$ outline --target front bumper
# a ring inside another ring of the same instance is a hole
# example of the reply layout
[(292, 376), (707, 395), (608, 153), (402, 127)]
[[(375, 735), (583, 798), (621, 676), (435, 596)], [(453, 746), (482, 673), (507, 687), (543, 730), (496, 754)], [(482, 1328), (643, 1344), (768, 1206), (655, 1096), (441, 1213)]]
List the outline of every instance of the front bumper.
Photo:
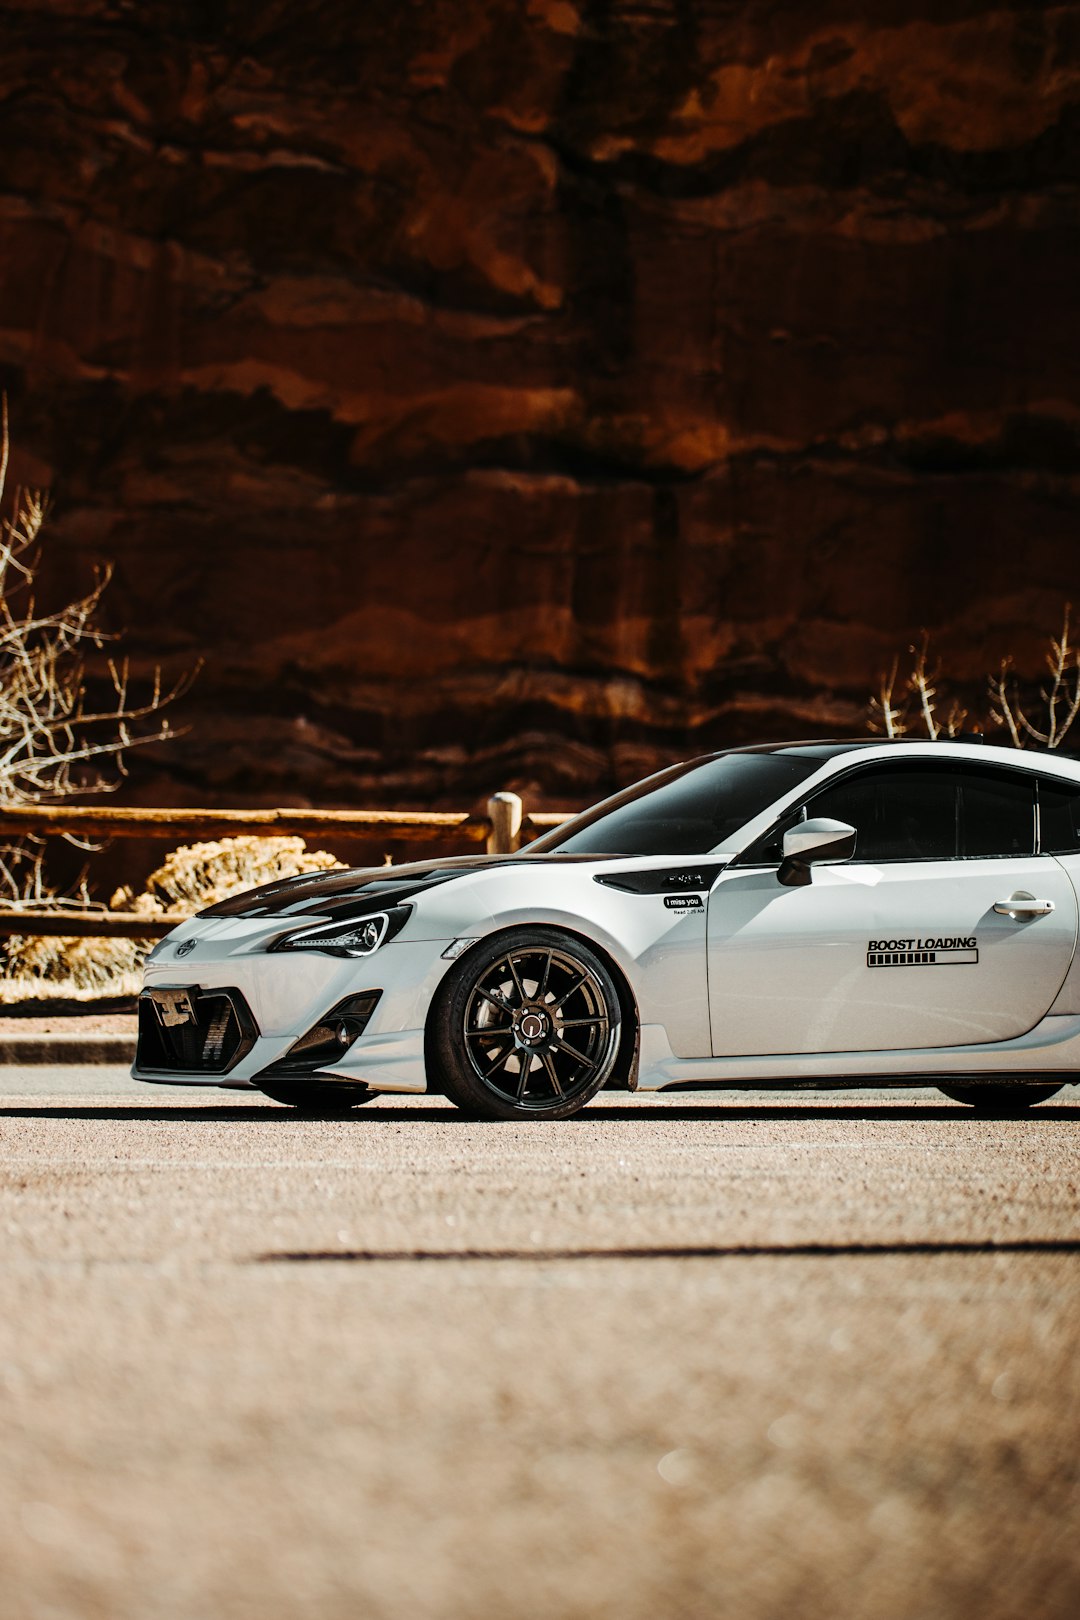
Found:
[(231, 1089), (257, 1089), (259, 1076), (286, 1055), (294, 1043), (344, 998), (366, 991), (381, 993), (366, 1029), (336, 1062), (317, 1069), (321, 1080), (368, 1084), (374, 1090), (422, 1092), (428, 1089), (424, 1063), (424, 1029), (432, 996), (451, 963), (441, 957), (449, 940), (392, 941), (367, 958), (343, 959), (312, 952), (266, 953), (265, 939), (281, 931), (280, 920), (271, 928), (264, 919), (195, 920), (170, 934), (146, 966), (146, 991), (185, 991), (202, 999), (232, 991), (242, 998), (254, 1029), (253, 1039), (224, 1072), (208, 1072), (204, 1066), (187, 1069), (155, 1062), (154, 1044), (142, 1041), (131, 1073), (134, 1079), (170, 1084), (203, 1085)]

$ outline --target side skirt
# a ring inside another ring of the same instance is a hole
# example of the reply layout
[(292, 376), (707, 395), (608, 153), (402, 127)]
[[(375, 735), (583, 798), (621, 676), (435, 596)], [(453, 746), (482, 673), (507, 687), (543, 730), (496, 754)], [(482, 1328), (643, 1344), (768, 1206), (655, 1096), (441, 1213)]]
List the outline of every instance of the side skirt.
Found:
[(1038, 1083), (1057, 1077), (1064, 1083), (1080, 1072), (1080, 1014), (1048, 1016), (1023, 1036), (1005, 1042), (942, 1048), (929, 1048), (860, 1053), (783, 1054), (685, 1059), (673, 1055), (664, 1026), (653, 1023), (640, 1029), (640, 1090), (694, 1089), (756, 1089), (774, 1086), (837, 1089), (893, 1085), (931, 1084), (950, 1078), (989, 1083)]

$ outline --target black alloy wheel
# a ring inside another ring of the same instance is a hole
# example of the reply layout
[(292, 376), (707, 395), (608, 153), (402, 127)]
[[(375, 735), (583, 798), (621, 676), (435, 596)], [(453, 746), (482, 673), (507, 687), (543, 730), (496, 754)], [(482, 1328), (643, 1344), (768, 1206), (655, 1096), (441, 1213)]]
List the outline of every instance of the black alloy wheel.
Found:
[(563, 1119), (579, 1111), (609, 1079), (619, 1049), (621, 1030), (620, 1002), (611, 974), (599, 957), (580, 941), (557, 930), (523, 929), (496, 937), (471, 951), (449, 974), (434, 1012), (435, 1043), (444, 1092), (457, 1106), (476, 1117), (488, 1119)]
[(1013, 1084), (1005, 1083), (961, 1084), (938, 1087), (939, 1091), (952, 1100), (971, 1106), (977, 1113), (987, 1115), (1003, 1115), (1021, 1113), (1054, 1095), (1063, 1088), (1061, 1084)]
[(272, 1100), (292, 1107), (300, 1113), (317, 1117), (332, 1117), (345, 1114), (355, 1107), (371, 1101), (378, 1093), (363, 1085), (342, 1084), (312, 1081), (295, 1083), (260, 1083), (259, 1089)]

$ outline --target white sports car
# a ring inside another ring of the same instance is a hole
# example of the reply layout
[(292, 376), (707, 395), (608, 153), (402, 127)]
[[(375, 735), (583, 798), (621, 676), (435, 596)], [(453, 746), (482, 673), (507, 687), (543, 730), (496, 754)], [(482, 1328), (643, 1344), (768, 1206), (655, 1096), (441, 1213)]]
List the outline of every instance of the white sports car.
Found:
[(380, 1093), (443, 1093), (472, 1115), (493, 1119), (569, 1117), (604, 1087), (647, 1090), (936, 1084), (949, 1097), (993, 1110), (1020, 1108), (1050, 1096), (1080, 1071), (1080, 958), (1077, 953), (1080, 870), (1080, 765), (1050, 754), (951, 742), (830, 741), (734, 749), (674, 766), (601, 803), (513, 856), (479, 856), (304, 876), (252, 890), (185, 921), (155, 947), (147, 964), (134, 1077), (144, 1080), (258, 1089), (278, 1101), (323, 1113), (350, 1108)]

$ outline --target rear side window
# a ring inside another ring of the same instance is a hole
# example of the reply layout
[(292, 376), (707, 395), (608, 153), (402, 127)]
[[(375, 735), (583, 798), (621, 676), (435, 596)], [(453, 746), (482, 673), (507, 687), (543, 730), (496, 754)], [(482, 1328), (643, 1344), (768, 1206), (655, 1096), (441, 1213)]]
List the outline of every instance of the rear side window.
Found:
[(972, 766), (898, 762), (859, 771), (816, 796), (806, 807), (810, 817), (828, 816), (854, 825), (858, 834), (855, 860), (869, 862), (968, 858), (1034, 854), (1035, 845), (1035, 780), (1027, 775)]
[(972, 772), (964, 774), (959, 783), (960, 809), (958, 824), (960, 836), (960, 855), (968, 857), (1032, 854), (1035, 846), (1034, 781), (1029, 777), (1006, 774)]
[(1080, 852), (1080, 787), (1044, 779), (1039, 780), (1040, 847), (1043, 852), (1052, 853)]

